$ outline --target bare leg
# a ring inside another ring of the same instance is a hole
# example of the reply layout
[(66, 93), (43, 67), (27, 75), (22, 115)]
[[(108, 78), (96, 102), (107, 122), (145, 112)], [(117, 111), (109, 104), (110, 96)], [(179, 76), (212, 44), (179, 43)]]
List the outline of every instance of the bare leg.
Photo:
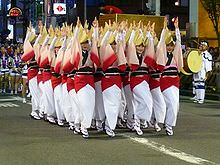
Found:
[(15, 93), (16, 95), (18, 90), (18, 85), (20, 81), (20, 76), (19, 75), (15, 75), (14, 79), (15, 77), (15, 91), (14, 89)]
[(15, 90), (15, 75), (13, 76), (10, 75), (10, 81), (11, 89), (11, 93), (12, 95)]
[(0, 75), (0, 92), (2, 92), (2, 87), (3, 81), (3, 77), (4, 76)]
[(4, 73), (3, 82), (3, 92), (5, 93), (8, 86), (9, 78), (9, 73)]

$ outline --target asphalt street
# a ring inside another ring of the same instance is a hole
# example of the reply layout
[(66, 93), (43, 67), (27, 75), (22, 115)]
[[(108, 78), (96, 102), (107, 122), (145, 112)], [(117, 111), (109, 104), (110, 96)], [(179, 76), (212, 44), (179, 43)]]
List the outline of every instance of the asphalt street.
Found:
[(205, 164), (215, 165), (220, 164), (220, 102), (214, 101), (207, 101), (202, 105), (193, 103), (188, 97), (181, 97), (180, 106), (180, 110), (178, 118), (177, 125), (174, 129), (174, 136), (170, 137), (166, 136), (164, 130), (158, 133), (151, 128), (145, 130), (143, 136), (139, 137), (126, 129), (116, 129), (116, 138), (110, 138), (103, 133), (99, 133), (94, 130), (90, 130), (90, 139), (84, 139), (79, 135), (74, 135), (72, 131), (68, 130), (68, 127), (60, 127), (56, 125), (52, 125), (42, 120), (35, 120), (30, 118), (31, 104), (23, 104), (19, 99), (9, 96), (0, 96), (0, 165), (100, 165), (175, 165), (196, 164), (207, 165)]

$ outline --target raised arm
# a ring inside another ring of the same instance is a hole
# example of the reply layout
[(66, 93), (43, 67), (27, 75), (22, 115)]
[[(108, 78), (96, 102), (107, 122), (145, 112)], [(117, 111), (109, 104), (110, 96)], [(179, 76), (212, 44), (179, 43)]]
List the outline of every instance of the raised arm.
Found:
[(46, 46), (48, 44), (50, 37), (51, 36), (47, 35), (42, 45), (42, 46)]
[(112, 32), (109, 30), (108, 30), (105, 34), (103, 38), (102, 37), (101, 46), (102, 46), (106, 45), (110, 36)]
[(151, 41), (155, 40), (154, 39), (150, 31), (148, 31), (147, 34), (147, 38)]
[(57, 37), (55, 36), (52, 41), (49, 48), (51, 50), (55, 48), (55, 44), (57, 40)]
[(67, 37), (66, 36), (62, 38), (63, 40), (62, 44), (61, 49), (66, 49), (67, 47)]
[(75, 40), (78, 36), (78, 35), (80, 28), (81, 24), (78, 16), (77, 24), (74, 30), (73, 36), (73, 40)]
[(182, 43), (181, 42), (181, 37), (179, 27), (179, 25), (178, 16), (175, 20), (174, 24), (175, 28), (176, 42)]
[(165, 42), (165, 38), (167, 29), (167, 25), (168, 21), (166, 17), (164, 19), (164, 24), (160, 37), (160, 42)]
[(33, 44), (34, 47), (39, 44), (39, 42), (42, 36), (40, 33), (35, 41), (34, 46)]
[(130, 36), (128, 43), (131, 44), (134, 40), (135, 35), (136, 31), (133, 29)]
[(95, 19), (92, 24), (93, 26), (94, 32), (93, 30), (92, 38), (97, 41), (98, 41), (99, 35), (99, 30), (98, 32), (99, 28), (99, 27), (97, 19), (95, 17)]
[(181, 38), (179, 29), (178, 24), (178, 16), (175, 20), (174, 24), (176, 31), (176, 42), (175, 47), (173, 52), (174, 58), (176, 62), (178, 70), (179, 72), (180, 70), (183, 66), (183, 58), (182, 53), (181, 42)]
[(31, 35), (31, 31), (28, 29), (26, 34), (25, 41), (29, 40), (29, 39)]

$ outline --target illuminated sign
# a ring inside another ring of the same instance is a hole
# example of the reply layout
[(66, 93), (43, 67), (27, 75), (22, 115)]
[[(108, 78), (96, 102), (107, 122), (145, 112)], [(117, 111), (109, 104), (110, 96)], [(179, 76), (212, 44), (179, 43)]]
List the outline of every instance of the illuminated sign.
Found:
[(13, 17), (17, 17), (22, 15), (22, 13), (21, 9), (17, 7), (14, 7), (10, 9), (9, 12), (9, 16)]
[(66, 14), (66, 4), (64, 3), (55, 3), (54, 2), (53, 7), (54, 14)]

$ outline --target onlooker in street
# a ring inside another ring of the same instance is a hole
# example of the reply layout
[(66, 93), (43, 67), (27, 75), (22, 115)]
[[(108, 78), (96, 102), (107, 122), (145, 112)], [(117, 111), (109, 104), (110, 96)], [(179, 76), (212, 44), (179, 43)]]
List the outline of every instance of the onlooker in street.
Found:
[(193, 78), (195, 85), (195, 93), (194, 102), (197, 103), (202, 104), (204, 103), (205, 93), (205, 81), (207, 77), (206, 73), (212, 70), (212, 55), (208, 52), (208, 48), (209, 46), (207, 41), (201, 41), (199, 47), (200, 52), (201, 50), (202, 62), (202, 70), (197, 73), (193, 74)]
[(6, 93), (6, 90), (8, 86), (9, 78), (9, 69), (8, 67), (9, 57), (6, 49), (3, 45), (0, 50), (0, 90), (2, 93)]

